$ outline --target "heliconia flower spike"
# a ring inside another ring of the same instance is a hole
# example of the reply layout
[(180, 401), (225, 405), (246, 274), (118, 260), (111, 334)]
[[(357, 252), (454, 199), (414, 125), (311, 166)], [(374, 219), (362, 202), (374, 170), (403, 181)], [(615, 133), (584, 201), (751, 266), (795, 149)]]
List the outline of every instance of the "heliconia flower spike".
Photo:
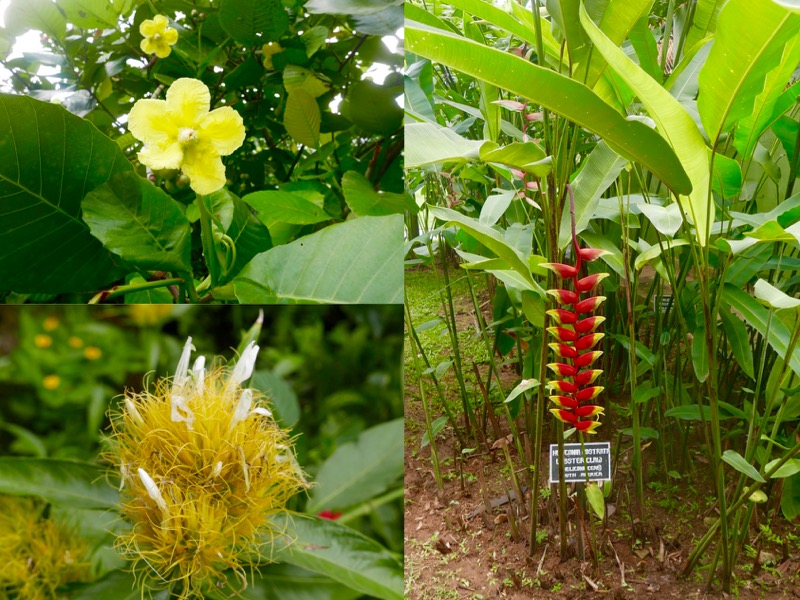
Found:
[(567, 279), (576, 277), (578, 273), (578, 268), (574, 266), (561, 263), (541, 263), (539, 266), (550, 269), (562, 278)]
[(607, 277), (608, 273), (594, 273), (581, 277), (582, 263), (593, 261), (607, 253), (603, 250), (591, 248), (581, 248), (576, 235), (574, 197), (572, 189), (567, 186), (570, 197), (574, 264), (554, 262), (540, 264), (556, 273), (561, 280), (572, 280), (572, 286), (565, 282), (563, 288), (546, 290), (561, 307), (548, 310), (547, 314), (555, 326), (546, 327), (556, 342), (548, 344), (560, 361), (546, 365), (559, 378), (547, 382), (547, 387), (556, 393), (548, 397), (555, 407), (549, 410), (557, 419), (572, 426), (581, 433), (594, 434), (600, 423), (598, 417), (604, 413), (604, 408), (593, 403), (604, 390), (602, 386), (591, 385), (602, 375), (602, 370), (589, 368), (604, 352), (592, 349), (603, 339), (604, 334), (595, 332), (604, 321), (604, 317), (592, 315), (605, 301), (605, 296), (589, 295)]

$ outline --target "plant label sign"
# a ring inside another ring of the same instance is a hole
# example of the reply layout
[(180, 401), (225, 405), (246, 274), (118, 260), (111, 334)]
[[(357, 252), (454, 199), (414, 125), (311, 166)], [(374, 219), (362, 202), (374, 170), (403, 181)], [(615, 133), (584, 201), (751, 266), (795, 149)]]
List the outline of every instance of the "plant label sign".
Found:
[[(586, 456), (585, 463), (580, 443), (564, 444), (564, 467), (565, 483), (586, 483), (588, 471), (588, 481), (611, 481), (611, 461), (610, 442), (584, 443)], [(558, 444), (550, 444), (550, 483), (559, 483)]]

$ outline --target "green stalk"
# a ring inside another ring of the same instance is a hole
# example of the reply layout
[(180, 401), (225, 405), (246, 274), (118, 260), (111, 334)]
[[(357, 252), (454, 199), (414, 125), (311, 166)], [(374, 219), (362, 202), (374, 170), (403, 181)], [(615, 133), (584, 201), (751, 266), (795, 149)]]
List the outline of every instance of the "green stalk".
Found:
[(180, 278), (171, 278), (126, 285), (122, 286), (118, 286), (108, 291), (101, 292), (95, 295), (87, 304), (97, 304), (103, 301), (135, 292), (158, 288), (184, 284), (184, 279)]

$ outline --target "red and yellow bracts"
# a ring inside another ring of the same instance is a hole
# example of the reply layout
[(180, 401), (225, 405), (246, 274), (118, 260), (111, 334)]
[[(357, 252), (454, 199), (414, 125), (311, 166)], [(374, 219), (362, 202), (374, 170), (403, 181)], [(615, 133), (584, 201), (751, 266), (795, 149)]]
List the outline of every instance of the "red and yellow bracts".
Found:
[(580, 277), (582, 263), (594, 260), (603, 255), (606, 251), (590, 248), (581, 248), (573, 233), (573, 246), (576, 256), (575, 264), (545, 263), (541, 265), (555, 272), (569, 289), (548, 290), (560, 307), (546, 311), (556, 325), (547, 329), (557, 342), (549, 344), (558, 360), (547, 365), (559, 379), (548, 381), (548, 387), (556, 394), (549, 397), (556, 407), (549, 409), (555, 417), (582, 432), (593, 434), (601, 422), (593, 418), (605, 412), (602, 407), (594, 403), (604, 388), (594, 384), (603, 371), (591, 367), (603, 353), (593, 349), (605, 335), (596, 331), (605, 318), (593, 314), (605, 300), (604, 296), (591, 295), (597, 285), (609, 274), (601, 273)]

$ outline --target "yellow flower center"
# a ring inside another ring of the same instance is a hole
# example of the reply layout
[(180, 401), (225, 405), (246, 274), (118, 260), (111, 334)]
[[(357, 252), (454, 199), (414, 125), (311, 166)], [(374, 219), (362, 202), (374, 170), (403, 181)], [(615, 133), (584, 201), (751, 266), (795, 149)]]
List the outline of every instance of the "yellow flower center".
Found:
[(197, 142), (198, 138), (197, 131), (191, 128), (181, 128), (178, 133), (177, 139), (181, 144), (186, 145), (191, 144)]

